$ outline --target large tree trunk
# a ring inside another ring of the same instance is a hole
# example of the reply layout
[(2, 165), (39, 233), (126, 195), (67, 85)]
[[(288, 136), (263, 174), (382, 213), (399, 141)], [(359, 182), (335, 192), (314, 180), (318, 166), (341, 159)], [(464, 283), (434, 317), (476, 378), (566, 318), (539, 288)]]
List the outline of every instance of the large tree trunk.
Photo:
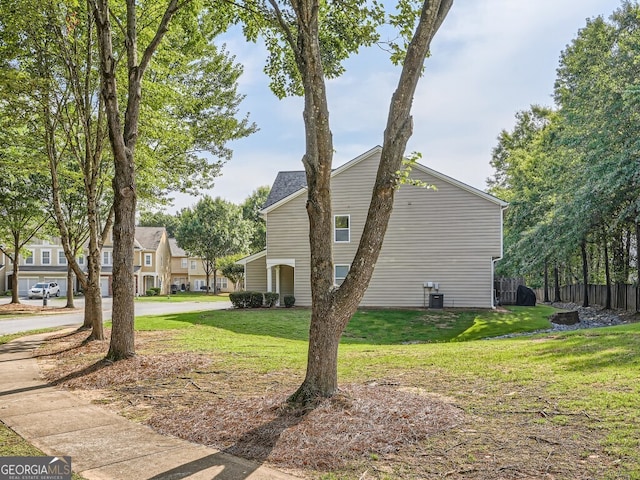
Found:
[(134, 306), (135, 284), (133, 266), (136, 204), (137, 203), (134, 154), (138, 136), (138, 124), (142, 91), (142, 77), (162, 39), (167, 32), (169, 23), (180, 7), (177, 0), (169, 1), (155, 34), (139, 59), (136, 0), (126, 0), (126, 20), (124, 24), (128, 79), (125, 112), (123, 125), (120, 114), (116, 73), (116, 60), (113, 53), (109, 0), (95, 0), (92, 4), (98, 35), (100, 58), (102, 89), (110, 141), (112, 149), (115, 169), (113, 182), (115, 218), (113, 228), (113, 298), (111, 342), (107, 358), (114, 360), (127, 358), (135, 354), (134, 341), (134, 326), (135, 310)]
[(337, 391), (337, 355), (340, 336), (359, 304), (369, 284), (381, 247), (393, 206), (394, 193), (398, 180), (396, 172), (400, 170), (406, 144), (412, 132), (411, 107), (416, 86), (432, 39), (449, 10), (452, 0), (430, 2), (426, 0), (414, 35), (408, 47), (397, 89), (391, 101), (380, 162), (365, 226), (358, 249), (350, 270), (340, 288), (336, 290), (333, 284), (332, 234), (333, 228), (330, 185), (333, 149), (325, 84), (318, 38), (318, 3), (313, 1), (294, 2), (298, 24), (297, 41), (289, 37), (303, 82), (305, 97), (304, 117), (306, 140), (306, 150), (303, 158), (308, 186), (307, 210), (309, 219), (309, 235), (311, 259), (311, 281), (312, 307), (307, 372), (302, 384), (289, 400), (300, 403), (311, 403), (319, 397), (330, 397)]
[(12, 281), (11, 289), (12, 291), (12, 297), (11, 304), (20, 304), (18, 288), (19, 284), (19, 266), (20, 256), (19, 252), (21, 247), (19, 233), (14, 232), (13, 244), (13, 258)]
[(75, 308), (74, 301), (74, 276), (72, 267), (68, 265), (67, 272), (67, 300), (65, 308)]
[(11, 275), (12, 280), (11, 285), (12, 297), (11, 304), (20, 304), (18, 288), (19, 282), (18, 283), (19, 267), (19, 255), (15, 253), (13, 262), (12, 277)]
[(589, 307), (588, 282), (589, 278), (588, 277), (588, 262), (586, 245), (586, 241), (581, 242), (582, 267), (583, 277), (583, 302), (582, 307)]

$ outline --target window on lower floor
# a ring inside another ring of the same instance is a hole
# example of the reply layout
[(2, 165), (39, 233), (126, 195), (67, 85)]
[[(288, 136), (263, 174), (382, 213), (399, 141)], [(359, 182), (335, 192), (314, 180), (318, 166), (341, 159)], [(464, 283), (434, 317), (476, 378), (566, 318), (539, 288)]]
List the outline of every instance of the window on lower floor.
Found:
[(228, 279), (225, 277), (217, 277), (216, 281), (216, 285), (218, 289), (227, 289), (228, 287)]
[(336, 286), (340, 286), (343, 282), (346, 277), (350, 267), (349, 265), (334, 265), (334, 283)]

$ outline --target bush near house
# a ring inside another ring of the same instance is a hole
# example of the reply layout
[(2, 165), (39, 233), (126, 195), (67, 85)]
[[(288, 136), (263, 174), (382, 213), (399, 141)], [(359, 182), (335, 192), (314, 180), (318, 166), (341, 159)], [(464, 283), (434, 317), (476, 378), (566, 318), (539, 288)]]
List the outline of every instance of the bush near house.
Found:
[(289, 308), (295, 305), (295, 297), (292, 295), (285, 295), (283, 298), (284, 303), (285, 307)]
[(264, 305), (268, 308), (275, 306), (279, 299), (279, 293), (272, 292), (268, 292), (264, 294)]

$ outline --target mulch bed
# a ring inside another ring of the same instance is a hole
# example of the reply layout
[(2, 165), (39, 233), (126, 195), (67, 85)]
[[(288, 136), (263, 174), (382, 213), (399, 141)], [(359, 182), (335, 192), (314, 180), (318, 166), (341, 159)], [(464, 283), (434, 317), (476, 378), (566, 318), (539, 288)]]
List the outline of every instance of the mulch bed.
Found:
[(438, 377), (436, 372), (420, 371), (374, 381), (342, 385), (340, 393), (309, 410), (294, 409), (286, 403), (286, 395), (294, 391), (300, 381), (299, 372), (280, 372), (264, 374), (235, 370), (227, 364), (222, 368), (214, 355), (168, 351), (168, 332), (139, 332), (136, 343), (137, 357), (115, 363), (102, 360), (108, 348), (108, 341), (83, 343), (87, 332), (58, 336), (39, 351), (47, 380), (64, 387), (92, 392), (89, 397), (129, 418), (145, 423), (160, 432), (203, 444), (309, 478), (320, 478), (323, 472), (336, 472), (336, 479), (552, 479), (561, 478), (584, 479), (601, 478), (615, 470), (615, 460), (603, 451), (597, 420), (585, 415), (558, 412), (542, 398), (543, 392), (534, 388), (500, 392), (503, 387), (470, 380)]

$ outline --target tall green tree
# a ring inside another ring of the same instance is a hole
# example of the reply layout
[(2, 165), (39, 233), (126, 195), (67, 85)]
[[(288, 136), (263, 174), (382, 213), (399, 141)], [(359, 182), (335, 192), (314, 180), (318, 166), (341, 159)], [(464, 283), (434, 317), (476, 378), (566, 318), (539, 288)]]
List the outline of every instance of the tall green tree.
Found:
[(43, 228), (50, 218), (47, 208), (50, 202), (48, 195), (47, 180), (41, 173), (30, 172), (26, 169), (21, 172), (15, 172), (15, 176), (0, 175), (0, 238), (0, 249), (13, 264), (11, 285), (12, 297), (11, 303), (20, 303), (18, 292), (19, 278), (19, 267), (21, 251)]
[[(251, 3), (251, 9), (241, 13), (249, 18), (245, 31), (252, 40), (262, 35), (270, 52), (266, 70), (272, 77), (271, 86), (276, 95), (299, 94), (304, 95), (305, 152), (302, 159), (307, 179), (307, 206), (309, 229), (312, 308), (306, 376), (301, 386), (289, 399), (294, 402), (312, 402), (319, 397), (330, 397), (337, 391), (337, 356), (339, 339), (366, 291), (380, 251), (392, 209), (395, 191), (401, 180), (399, 176), (407, 142), (412, 133), (411, 107), (415, 91), (432, 40), (445, 18), (452, 4), (452, 0), (399, 1), (394, 12), (386, 17), (379, 4), (358, 0), (331, 3), (320, 0), (259, 0)], [(333, 283), (331, 181), (333, 146), (325, 79), (340, 75), (344, 70), (342, 62), (361, 47), (377, 41), (379, 37), (376, 28), (386, 20), (399, 31), (400, 42), (390, 45), (393, 61), (402, 65), (397, 88), (391, 100), (382, 146), (381, 159), (361, 240), (350, 270), (341, 286), (336, 289)], [(261, 21), (253, 28), (256, 12), (262, 12)]]
[(199, 257), (202, 262), (206, 277), (206, 287), (208, 292), (210, 287), (210, 277), (213, 276), (213, 285), (216, 286), (216, 273), (219, 266), (218, 262), (221, 258), (239, 253), (246, 253), (251, 233), (251, 224), (243, 218), (241, 208), (236, 205), (218, 198), (214, 199), (207, 196), (199, 201), (193, 208), (183, 209), (181, 213), (181, 222), (176, 234), (178, 245), (187, 252), (190, 257)]
[(265, 203), (270, 192), (270, 186), (262, 186), (255, 189), (252, 193), (242, 204), (243, 217), (247, 220), (251, 222), (253, 229), (250, 242), (250, 253), (256, 253), (266, 249), (266, 223), (260, 214), (261, 209)]
[[(235, 81), (241, 70), (224, 55), (216, 55), (212, 42), (215, 35), (224, 30), (230, 19), (223, 4), (208, 12), (199, 1), (181, 3), (176, 0), (140, 2), (133, 0), (113, 5), (107, 0), (89, 0), (96, 25), (100, 59), (101, 84), (115, 172), (113, 182), (114, 200), (113, 303), (111, 343), (108, 358), (116, 360), (134, 355), (134, 297), (133, 254), (136, 210), (138, 202), (144, 196), (144, 183), (139, 182), (138, 174), (143, 178), (163, 179), (165, 171), (185, 192), (195, 187), (194, 172), (203, 183), (217, 175), (219, 164), (208, 163), (198, 152), (208, 151), (224, 160), (231, 154), (225, 142), (250, 134), (256, 128), (245, 120), (238, 120), (235, 115), (241, 98), (235, 91)], [(160, 80), (170, 82), (168, 86), (179, 84), (180, 88), (162, 90)], [(176, 132), (168, 142), (158, 142), (168, 131)], [(202, 55), (198, 60), (185, 54), (191, 51)], [(152, 198), (157, 191), (147, 191), (147, 198)], [(150, 74), (154, 77), (152, 84), (145, 80)], [(159, 90), (152, 90), (151, 85), (159, 86)], [(144, 91), (147, 102), (142, 102)], [(153, 162), (161, 157), (164, 162)]]

